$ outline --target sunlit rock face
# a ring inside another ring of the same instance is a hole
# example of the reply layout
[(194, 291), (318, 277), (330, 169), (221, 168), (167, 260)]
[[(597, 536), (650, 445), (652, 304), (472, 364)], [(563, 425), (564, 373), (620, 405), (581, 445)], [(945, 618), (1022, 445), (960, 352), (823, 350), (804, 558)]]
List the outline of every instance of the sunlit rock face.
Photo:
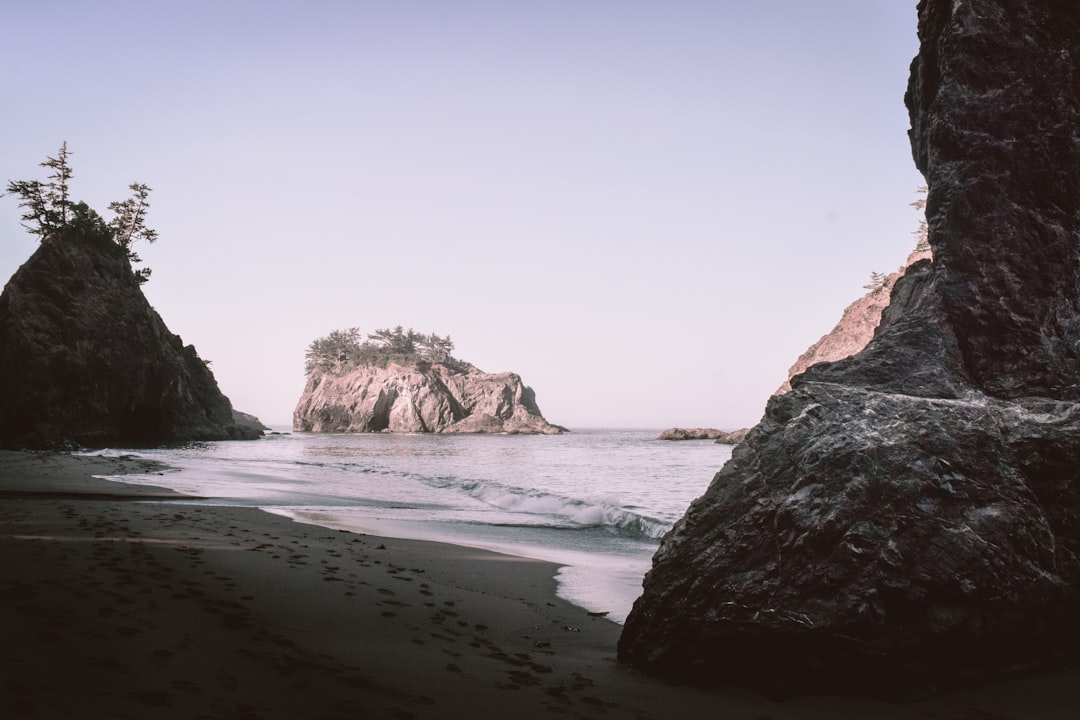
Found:
[(294, 429), (299, 431), (330, 432), (482, 433), (559, 434), (565, 429), (545, 421), (531, 391), (515, 373), (486, 373), (469, 366), (459, 370), (436, 362), (415, 364), (361, 367), (339, 376), (318, 369), (312, 372), (294, 413)]
[(249, 424), (237, 424), (230, 401), (221, 393), (210, 370), (192, 347), (170, 332), (141, 292), (124, 249), (106, 237), (70, 229), (46, 238), (31, 258), (11, 278), (0, 297), (0, 448), (47, 448), (151, 445), (195, 440), (248, 439), (261, 436), (261, 430)]
[(907, 92), (914, 159), (929, 185), (927, 212), (933, 260), (914, 264), (895, 287), (876, 336), (863, 351), (845, 360), (816, 365), (792, 380), (793, 390), (770, 400), (764, 418), (662, 543), (619, 643), (619, 660), (651, 673), (705, 685), (744, 684), (779, 693), (834, 692), (905, 698), (941, 692), (1039, 668), (1077, 650), (1080, 597), (1080, 219), (1080, 4), (1069, 1), (923, 0), (918, 7), (920, 44)]

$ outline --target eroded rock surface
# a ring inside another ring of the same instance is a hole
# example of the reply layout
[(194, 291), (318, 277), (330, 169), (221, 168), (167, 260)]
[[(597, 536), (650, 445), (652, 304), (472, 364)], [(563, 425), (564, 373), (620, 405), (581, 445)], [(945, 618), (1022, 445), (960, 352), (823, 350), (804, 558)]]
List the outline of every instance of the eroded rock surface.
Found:
[(792, 392), (771, 398), (764, 417), (662, 543), (619, 642), (619, 659), (653, 674), (704, 684), (747, 684), (779, 693), (836, 692), (903, 698), (944, 691), (1036, 669), (1076, 653), (1080, 599), (1080, 175), (1080, 3), (922, 0), (919, 5), (920, 52), (913, 64), (908, 93), (913, 154), (929, 185), (927, 215), (934, 260), (915, 263), (895, 286), (880, 327), (867, 348), (847, 359), (813, 366), (792, 381)]
[(546, 421), (538, 408), (533, 391), (514, 373), (485, 373), (470, 366), (458, 370), (439, 363), (421, 363), (404, 366), (393, 363), (384, 368), (376, 366), (360, 367), (340, 376), (319, 369), (312, 372), (294, 413), (294, 430), (319, 432), (378, 432), (559, 434), (565, 430)]
[(45, 239), (31, 258), (11, 278), (0, 297), (0, 448), (45, 448), (149, 445), (193, 440), (246, 439), (261, 436), (260, 429), (235, 422), (230, 401), (221, 392), (210, 370), (191, 345), (185, 346), (179, 336), (172, 334), (142, 293), (123, 248), (104, 236), (70, 229)]

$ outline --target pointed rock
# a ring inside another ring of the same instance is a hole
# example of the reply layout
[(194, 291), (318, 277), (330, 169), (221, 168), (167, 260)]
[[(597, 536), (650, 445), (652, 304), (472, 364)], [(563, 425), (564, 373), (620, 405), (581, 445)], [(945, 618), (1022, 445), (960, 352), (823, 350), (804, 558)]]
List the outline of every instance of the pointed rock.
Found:
[(78, 446), (141, 446), (194, 440), (245, 439), (261, 436), (261, 431), (248, 424), (236, 424), (229, 400), (221, 393), (212, 374), (193, 348), (171, 333), (143, 295), (123, 248), (102, 235), (72, 229), (46, 238), (30, 259), (13, 275), (0, 296), (0, 448), (54, 448)]

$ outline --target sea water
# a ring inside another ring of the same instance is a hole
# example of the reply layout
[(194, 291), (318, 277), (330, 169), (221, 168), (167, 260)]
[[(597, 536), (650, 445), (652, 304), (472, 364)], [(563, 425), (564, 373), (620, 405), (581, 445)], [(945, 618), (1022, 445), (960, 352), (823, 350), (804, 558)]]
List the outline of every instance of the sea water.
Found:
[(562, 566), (557, 575), (559, 596), (622, 623), (640, 592), (642, 580), (661, 539), (731, 455), (731, 446), (705, 441), (659, 441), (659, 430), (589, 429), (558, 435), (326, 434), (281, 432), (257, 441), (199, 443), (167, 449), (104, 451), (157, 459), (174, 469), (162, 475), (113, 477), (109, 479), (154, 484), (204, 498), (206, 504), (255, 506), (307, 523), (383, 536), (440, 541), (555, 562)]

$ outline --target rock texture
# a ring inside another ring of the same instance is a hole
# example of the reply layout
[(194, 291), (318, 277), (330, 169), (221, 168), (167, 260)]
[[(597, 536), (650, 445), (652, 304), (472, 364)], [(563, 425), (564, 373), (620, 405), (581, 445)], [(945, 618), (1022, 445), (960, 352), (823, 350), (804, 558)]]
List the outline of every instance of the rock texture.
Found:
[(725, 431), (712, 428), (680, 428), (676, 427), (663, 431), (656, 439), (670, 441), (695, 440), (713, 440), (718, 443), (735, 445), (741, 442), (748, 433), (750, 429), (741, 429), (733, 431)]
[(366, 366), (339, 376), (319, 370), (312, 371), (294, 413), (294, 430), (324, 432), (382, 432), (560, 434), (566, 429), (546, 422), (537, 406), (534, 394), (515, 373), (484, 373), (471, 366), (459, 369), (436, 363), (421, 363), (404, 366), (392, 363), (386, 367)]
[(769, 400), (765, 417), (663, 541), (619, 642), (619, 658), (648, 672), (704, 684), (748, 684), (779, 693), (843, 692), (905, 699), (1033, 670), (1075, 653), (1080, 633), (1080, 176), (1080, 4), (1062, 0), (1027, 3), (1010, 0), (924, 0), (918, 5), (920, 44), (907, 93), (913, 155), (929, 186), (927, 214), (934, 260), (915, 263), (897, 283), (874, 339), (852, 358), (813, 366), (792, 381), (792, 391)]
[(911, 265), (922, 260), (929, 260), (932, 255), (929, 251), (911, 253), (903, 267), (885, 277), (882, 283), (849, 305), (843, 312), (841, 319), (833, 329), (808, 348), (789, 369), (788, 378), (773, 394), (782, 394), (791, 390), (790, 379), (806, 371), (812, 365), (844, 359), (862, 350), (870, 341), (880, 323), (883, 311), (888, 306), (893, 287)]
[(0, 448), (55, 448), (76, 446), (147, 445), (195, 440), (257, 438), (262, 431), (234, 421), (232, 406), (195, 350), (170, 332), (142, 294), (124, 250), (107, 238), (94, 233), (71, 230), (46, 238), (34, 254), (12, 277), (0, 297)]

